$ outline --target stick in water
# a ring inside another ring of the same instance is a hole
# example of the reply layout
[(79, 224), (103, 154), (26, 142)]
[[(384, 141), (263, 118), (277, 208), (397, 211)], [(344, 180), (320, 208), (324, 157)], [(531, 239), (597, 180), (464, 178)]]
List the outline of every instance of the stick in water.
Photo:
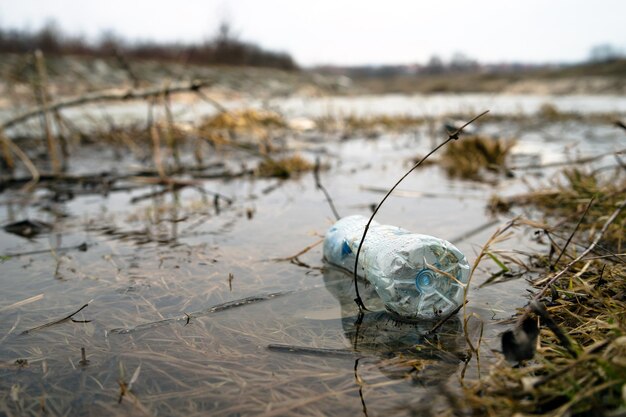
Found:
[(395, 183), (375, 208), (366, 225), (356, 253), (353, 277), (356, 295), (355, 302), (359, 308), (359, 311), (367, 310), (361, 298), (359, 293), (357, 277), (358, 277), (358, 261), (362, 245), (372, 221), (382, 205), (400, 183), (412, 172), (434, 153), (451, 141), (459, 139), (459, 134), (469, 125), (489, 112), (489, 110), (486, 110), (469, 121), (448, 136), (447, 140), (436, 147), (420, 160)]

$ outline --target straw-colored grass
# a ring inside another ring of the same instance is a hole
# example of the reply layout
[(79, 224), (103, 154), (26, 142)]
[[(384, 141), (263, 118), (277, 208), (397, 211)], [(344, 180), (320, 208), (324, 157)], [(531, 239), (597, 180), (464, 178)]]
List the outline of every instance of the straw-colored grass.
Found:
[(538, 296), (546, 294), (537, 301), (546, 305), (547, 314), (564, 335), (559, 336), (550, 328), (541, 328), (536, 358), (518, 367), (512, 367), (503, 360), (492, 367), (487, 377), (465, 386), (466, 405), (474, 414), (491, 416), (512, 415), (516, 413), (561, 416), (622, 415), (626, 405), (624, 394), (626, 379), (626, 256), (623, 252), (623, 238), (626, 220), (624, 206), (626, 175), (620, 166), (612, 176), (577, 169), (564, 171), (563, 176), (554, 186), (553, 192), (539, 191), (508, 200), (507, 204), (526, 204), (538, 209), (553, 226), (543, 233), (550, 239), (550, 254), (536, 254), (533, 268), (540, 276), (532, 282)]
[(277, 159), (264, 159), (259, 165), (257, 169), (257, 174), (262, 177), (268, 177), (289, 178), (305, 172), (310, 171), (314, 168), (313, 164), (297, 154)]
[(484, 179), (486, 171), (497, 172), (501, 172), (505, 170), (507, 157), (510, 153), (516, 142), (511, 139), (494, 138), (483, 136), (476, 135), (461, 138), (447, 147), (441, 157), (441, 164), (449, 175), (453, 177), (477, 180)]

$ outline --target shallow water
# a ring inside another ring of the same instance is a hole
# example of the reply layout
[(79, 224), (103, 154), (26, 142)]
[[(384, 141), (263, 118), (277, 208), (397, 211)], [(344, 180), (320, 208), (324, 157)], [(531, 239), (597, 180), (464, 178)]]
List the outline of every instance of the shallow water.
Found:
[(556, 95), (552, 96), (528, 94), (493, 94), (477, 93), (475, 94), (451, 94), (409, 95), (397, 94), (348, 97), (295, 98), (277, 99), (269, 102), (285, 113), (310, 116), (341, 115), (353, 115), (364, 116), (376, 114), (407, 115), (418, 117), (436, 117), (448, 114), (477, 114), (487, 109), (493, 114), (502, 115), (533, 115), (544, 105), (549, 104), (561, 112), (586, 114), (609, 113), (626, 113), (626, 97), (621, 96), (591, 95)]
[[(276, 110), (290, 118), (309, 118), (347, 116), (398, 115), (429, 118), (445, 117), (447, 115), (468, 115), (477, 114), (488, 109), (492, 115), (504, 115), (531, 116), (539, 112), (543, 105), (550, 105), (560, 112), (584, 115), (605, 114), (612, 114), (618, 117), (626, 114), (626, 97), (602, 95), (563, 95), (462, 93), (456, 94), (403, 95), (399, 94), (343, 96), (307, 97), (296, 96), (259, 100), (243, 97), (225, 100), (220, 103), (227, 109), (235, 109), (252, 107)], [(82, 128), (88, 128), (94, 124), (107, 126), (144, 121), (151, 111), (155, 118), (163, 117), (165, 111), (162, 106), (149, 106), (143, 102), (128, 102), (126, 103), (100, 103), (62, 110), (63, 116), (69, 118), (76, 125)], [(177, 122), (194, 122), (206, 116), (215, 114), (217, 110), (213, 104), (198, 100), (194, 101), (172, 101), (172, 111)], [(6, 108), (0, 110), (0, 121), (7, 120), (20, 111)], [(23, 129), (19, 127), (7, 130), (8, 134), (19, 134)], [(39, 127), (39, 122), (35, 121), (27, 128)]]
[[(401, 324), (381, 312), (369, 313), (358, 327), (350, 276), (323, 264), (319, 245), (299, 258), (306, 266), (274, 259), (291, 256), (319, 240), (334, 219), (310, 173), (289, 181), (249, 178), (204, 180), (200, 186), (133, 201), (161, 188), (151, 187), (100, 194), (76, 195), (65, 201), (52, 201), (42, 189), (28, 198), (8, 191), (0, 195), (0, 224), (31, 217), (53, 224), (53, 231), (28, 240), (0, 230), (0, 254), (8, 256), (0, 265), (0, 415), (40, 414), (42, 407), (54, 415), (148, 414), (189, 415), (325, 415), (332, 414), (403, 415), (431, 404), (445, 406), (443, 384), (456, 392), (467, 349), (460, 320), (449, 320), (436, 336), (423, 335), (433, 324)], [(507, 194), (526, 190), (525, 182), (544, 181), (549, 172), (525, 172), (512, 179), (500, 179), (497, 185), (447, 179), (438, 166), (429, 166), (411, 174), (377, 216), (377, 221), (452, 240), (473, 261), (478, 248), (507, 217), (493, 218), (485, 210), (488, 198), (495, 192)], [(331, 167), (320, 176), (341, 214), (368, 213), (390, 185), (410, 166), (407, 160), (430, 149), (433, 140), (422, 127), (411, 134), (385, 135), (377, 139), (321, 140), (316, 134), (297, 139), (306, 156), (320, 155)], [(607, 127), (568, 122), (530, 128), (509, 123), (483, 123), (481, 130), (520, 137), (517, 157), (547, 162), (614, 149), (620, 133)], [(486, 325), (482, 347), (483, 363), (488, 362), (499, 343), (495, 336), (507, 327), (497, 323), (524, 304), (525, 283), (522, 279), (483, 288), (476, 287), (497, 268), (486, 265), (478, 273), (470, 291), (468, 312), (478, 314)], [(64, 322), (22, 335), (24, 331), (63, 317), (89, 302), (89, 306), (73, 317), (89, 323)], [(269, 298), (214, 311), (212, 307), (258, 295)], [(521, 250), (535, 244), (522, 234), (507, 244)], [(380, 310), (380, 301), (363, 285), (369, 307)], [(211, 193), (219, 193), (234, 200), (216, 207)], [(127, 384), (134, 379), (131, 392), (120, 401), (120, 381)], [(474, 359), (468, 364), (467, 378), (478, 376), (479, 370)], [(471, 320), (469, 333), (473, 341), (478, 339), (478, 320)], [(489, 227), (462, 240), (463, 235), (490, 221)], [(89, 363), (80, 365), (80, 348), (85, 347)], [(86, 156), (76, 171), (94, 166)], [(87, 243), (87, 250), (64, 249)], [(20, 359), (28, 361), (25, 367), (15, 363)]]

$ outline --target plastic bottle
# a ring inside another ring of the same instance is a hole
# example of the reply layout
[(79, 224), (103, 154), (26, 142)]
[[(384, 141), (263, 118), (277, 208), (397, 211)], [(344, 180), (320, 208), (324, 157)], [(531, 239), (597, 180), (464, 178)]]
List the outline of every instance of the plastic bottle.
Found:
[[(447, 241), (432, 236), (417, 234), (395, 226), (381, 225), (373, 221), (370, 226), (359, 256), (358, 274), (368, 280), (374, 287), (387, 309), (402, 319), (413, 320), (434, 319), (449, 314), (463, 302), (464, 287), (469, 278), (469, 266), (465, 257), (457, 248)], [(327, 231), (324, 242), (324, 258), (328, 262), (353, 272), (358, 246), (368, 219), (358, 214), (340, 219)], [(430, 266), (447, 274), (443, 274), (435, 271)]]

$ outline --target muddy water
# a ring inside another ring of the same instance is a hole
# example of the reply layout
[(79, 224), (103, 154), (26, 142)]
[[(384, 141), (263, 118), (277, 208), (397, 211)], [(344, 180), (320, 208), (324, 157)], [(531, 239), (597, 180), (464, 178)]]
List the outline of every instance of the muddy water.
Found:
[[(41, 414), (43, 408), (53, 415), (154, 414), (178, 415), (400, 415), (432, 405), (446, 407), (443, 384), (456, 392), (467, 349), (460, 320), (451, 320), (434, 336), (423, 335), (433, 324), (399, 324), (380, 310), (380, 301), (364, 286), (371, 312), (358, 327), (350, 277), (323, 264), (319, 245), (300, 257), (301, 264), (279, 261), (317, 242), (334, 220), (310, 173), (288, 181), (249, 178), (206, 180), (200, 186), (140, 199), (159, 189), (151, 187), (99, 194), (76, 195), (64, 201), (51, 201), (42, 190), (29, 197), (7, 192), (0, 195), (0, 223), (32, 218), (53, 224), (52, 231), (27, 239), (0, 231), (0, 274), (0, 414), (17, 415)], [(448, 179), (437, 166), (428, 166), (411, 175), (378, 215), (377, 221), (449, 239), (468, 255), (470, 262), (497, 224), (463, 239), (465, 233), (489, 222), (504, 223), (507, 217), (493, 218), (484, 210), (491, 193), (514, 193), (525, 189), (524, 181), (540, 181), (529, 173), (501, 180), (495, 185)], [(314, 134), (298, 142), (307, 157), (318, 155), (331, 167), (320, 176), (341, 214), (368, 213), (386, 189), (408, 168), (407, 160), (428, 150), (432, 142), (423, 128), (410, 134), (323, 141)], [(586, 125), (552, 125), (530, 130), (511, 124), (483, 124), (484, 131), (525, 132), (518, 157), (552, 161), (573, 155), (610, 150), (615, 144), (615, 131), (597, 125), (590, 139)], [(509, 318), (524, 301), (524, 280), (478, 289), (495, 266), (484, 265), (470, 291), (468, 313), (475, 312), (485, 324), (481, 361), (488, 362), (499, 345), (495, 336), (506, 328), (497, 321)], [(70, 320), (23, 334), (30, 329), (66, 316), (87, 303), (84, 309)], [(519, 250), (534, 244), (522, 234), (508, 243)], [(478, 339), (478, 320), (471, 321), (468, 331), (473, 340)], [(215, 206), (211, 192), (233, 199)], [(475, 377), (479, 371), (473, 359), (468, 366), (467, 377)], [(81, 363), (80, 349), (85, 347), (88, 363)], [(120, 393), (132, 382), (131, 391), (120, 398)], [(75, 249), (85, 242), (86, 250)]]

